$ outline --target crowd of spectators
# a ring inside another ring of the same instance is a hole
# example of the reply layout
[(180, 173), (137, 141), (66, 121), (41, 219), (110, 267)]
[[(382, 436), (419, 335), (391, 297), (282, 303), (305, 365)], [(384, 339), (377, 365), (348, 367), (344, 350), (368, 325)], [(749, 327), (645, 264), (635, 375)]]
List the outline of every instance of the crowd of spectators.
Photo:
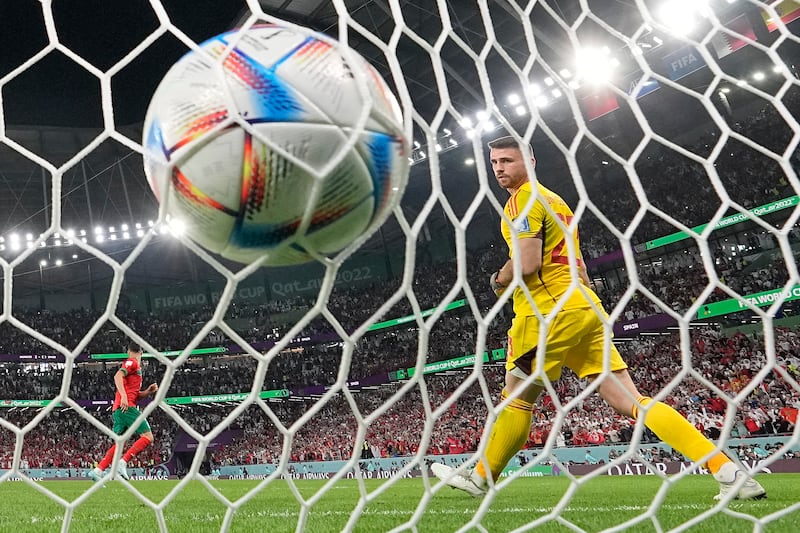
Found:
[[(255, 404), (227, 426), (241, 431), (231, 443), (213, 450), (212, 462), (217, 465), (277, 462), (281, 456), (284, 440), (291, 434), (291, 459), (300, 462), (350, 458), (358, 427), (369, 417), (366, 436), (372, 456), (389, 457), (413, 454), (423, 445), (433, 455), (476, 451), (489, 405), (497, 402), (503, 374), (502, 365), (490, 365), (473, 377), (467, 372), (426, 376), (423, 383), (407, 386), (400, 382), (347, 395), (338, 393), (319, 406), (315, 400), (269, 402), (270, 416)], [(739, 402), (729, 429), (731, 437), (763, 436), (791, 433), (796, 423), (800, 394), (791, 381), (800, 377), (800, 338), (795, 330), (776, 329), (776, 369), (767, 373), (761, 370), (769, 366), (763, 339), (741, 334), (726, 337), (709, 328), (692, 334), (692, 362), (697, 378), (680, 373), (681, 355), (677, 336), (644, 338), (619, 345), (633, 376), (644, 394), (655, 395), (667, 389), (665, 399), (712, 439), (723, 434), (728, 401)], [(582, 396), (585, 385), (568, 371), (556, 385), (557, 399), (546, 395), (539, 400), (526, 448), (542, 447), (555, 430), (555, 446), (622, 445), (632, 439), (634, 422), (611, 411), (596, 394)], [(66, 407), (49, 413), (24, 437), (23, 458), (28, 467), (84, 468), (102, 456), (111, 439)], [(149, 419), (156, 433), (156, 444), (136, 459), (134, 466), (152, 466), (169, 458), (180, 428), (173, 418), (158, 408)], [(234, 405), (204, 405), (178, 408), (176, 413), (198, 432), (205, 433), (220, 424)], [(218, 359), (213, 372), (200, 372), (200, 366), (182, 376), (184, 386), (203, 383), (215, 375), (225, 375), (237, 392), (250, 390), (253, 372), (225, 372)], [(0, 386), (28, 388), (32, 398), (44, 387), (41, 375), (10, 374), (6, 365), (0, 375)], [(0, 429), (0, 467), (8, 466), (13, 455), (14, 434)], [(2, 413), (8, 422), (21, 426), (30, 421), (39, 410), (16, 408)], [(82, 380), (98, 379), (97, 389), (112, 390), (108, 371), (81, 369)], [(557, 408), (568, 411), (564, 424), (554, 429)], [(106, 423), (109, 412), (91, 412), (102, 423)], [(645, 431), (642, 442), (656, 442), (655, 436)], [(416, 355), (414, 349), (404, 355), (409, 366)]]
[[(650, 205), (689, 227), (709, 222), (722, 203), (720, 194), (702, 165), (667, 147), (652, 142), (635, 162), (636, 173)], [(788, 178), (778, 162), (740, 141), (728, 138), (713, 165), (725, 193), (731, 200), (748, 209), (797, 194), (789, 184)], [(624, 170), (615, 164), (597, 165), (597, 159), (608, 159), (594, 152), (587, 152), (588, 161), (580, 161), (583, 175), (590, 177), (585, 180), (588, 197), (620, 232), (626, 231), (641, 205)], [(782, 155), (789, 147), (793, 132), (770, 104), (734, 124), (732, 128), (756, 144)], [(582, 242), (586, 258), (597, 257), (621, 248), (620, 242), (594, 214), (588, 212), (581, 222)], [(648, 213), (637, 227), (633, 240), (634, 244), (680, 231), (658, 215)], [(707, 159), (721, 136), (714, 128), (697, 135), (697, 139), (684, 144), (687, 151)], [(796, 91), (791, 91), (784, 97), (784, 103), (797, 117), (800, 98)], [(565, 193), (568, 203), (575, 205), (578, 199)], [(794, 155), (789, 162), (797, 169), (799, 160)]]
[[(71, 409), (57, 409), (43, 418), (30, 430), (24, 436), (20, 468), (65, 469), (92, 468), (104, 455), (114, 441)], [(151, 467), (167, 461), (172, 453), (171, 447), (174, 430), (163, 415), (157, 417), (152, 427), (156, 443), (132, 459), (131, 465), (135, 467)], [(0, 469), (10, 468), (14, 455), (15, 445), (18, 438), (12, 431), (0, 427)], [(11, 408), (0, 413), (6, 421), (18, 427), (23, 427), (39, 415), (41, 409)], [(103, 411), (90, 413), (103, 425), (108, 425), (110, 421), (110, 413)]]
[[(680, 253), (668, 255), (637, 268), (638, 285), (651, 292), (658, 302), (638, 290), (622, 303), (624, 310), (620, 317), (624, 320), (638, 319), (671, 310), (683, 314), (698, 301), (703, 292), (711, 282), (703, 264), (699, 251), (695, 247)], [(747, 245), (745, 250), (737, 256), (729, 256), (721, 251), (715, 255), (714, 260), (716, 273), (722, 284), (739, 295), (750, 295), (764, 291), (784, 287), (790, 278), (786, 262), (781, 260), (772, 261), (762, 264), (748, 264), (745, 253), (754, 255), (774, 249), (774, 244), (771, 238)], [(630, 279), (621, 283), (599, 289), (598, 293), (607, 309), (611, 310), (619, 303), (631, 284)], [(715, 287), (703, 301), (703, 305), (734, 297), (719, 286)], [(800, 227), (790, 232), (790, 244), (800, 243)]]

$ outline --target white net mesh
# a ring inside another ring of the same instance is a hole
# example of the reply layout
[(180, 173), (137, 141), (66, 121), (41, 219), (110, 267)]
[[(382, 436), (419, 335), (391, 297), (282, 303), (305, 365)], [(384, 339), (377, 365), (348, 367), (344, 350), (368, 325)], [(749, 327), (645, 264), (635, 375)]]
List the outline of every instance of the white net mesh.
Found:
[[(298, 19), (349, 44), (377, 68), (391, 85), (413, 127), (412, 171), (405, 197), (385, 226), (357, 252), (305, 269), (275, 271), (223, 262), (184, 237), (171, 238), (142, 179), (138, 128), (121, 126), (132, 69), (166, 39), (190, 50), (211, 34), (178, 8), (153, 0), (136, 7), (149, 24), (124, 52), (98, 62), (86, 43), (50, 1), (42, 1), (38, 24), (45, 43), (2, 72), (2, 158), (27, 170), (26, 180), (3, 179), (9, 203), (0, 256), (3, 273), (3, 410), (0, 417), (0, 490), (19, 480), (56, 506), (31, 512), (31, 527), (61, 524), (63, 530), (98, 527), (96, 520), (142, 520), (160, 530), (183, 530), (199, 519), (223, 530), (275, 527), (301, 530), (526, 530), (541, 526), (578, 531), (640, 527), (683, 530), (705, 522), (710, 529), (788, 527), (798, 508), (796, 491), (761, 508), (709, 500), (716, 490), (709, 480), (690, 501), (674, 496), (689, 487), (693, 466), (635, 421), (614, 414), (590, 387), (568, 372), (539, 398), (528, 443), (481, 502), (456, 501), (428, 471), (431, 460), (469, 469), (479, 460), (500, 411), (508, 296), (496, 302), (485, 281), (507, 258), (498, 230), (506, 196), (491, 176), (484, 141), (507, 133), (532, 144), (538, 161), (535, 176), (572, 205), (590, 272), (609, 315), (606, 328), (626, 340), (618, 345), (643, 393), (671, 404), (753, 474), (794, 469), (800, 343), (791, 320), (800, 282), (794, 258), (797, 244), (798, 40), (790, 29), (800, 4), (785, 2), (589, 2), (321, 2), (302, 16), (271, 2), (247, 1), (238, 25)], [(114, 470), (134, 429), (116, 437), (92, 401), (108, 397), (116, 364), (83, 356), (119, 349), (130, 338), (154, 356), (144, 373), (161, 387), (142, 412), (155, 431), (155, 443), (129, 468), (139, 477), (180, 476), (155, 488), (136, 479), (121, 483), (145, 508), (107, 517), (96, 512), (105, 482), (70, 493), (40, 477), (82, 477), (115, 438)], [(65, 132), (20, 128), (13, 112), (27, 76), (57, 56), (90, 77), (98, 126), (66, 130), (77, 148), (59, 150)], [(153, 224), (103, 220), (103, 206), (121, 199)], [(647, 493), (605, 475), (653, 472)], [(31, 215), (24, 205), (33, 179), (43, 182), (45, 202)], [(242, 489), (230, 489), (221, 478), (259, 478)], [(41, 367), (14, 355), (37, 354)], [(573, 290), (581, 290), (573, 258)], [(609, 500), (605, 483), (621, 494)], [(770, 441), (737, 439), (768, 434)]]

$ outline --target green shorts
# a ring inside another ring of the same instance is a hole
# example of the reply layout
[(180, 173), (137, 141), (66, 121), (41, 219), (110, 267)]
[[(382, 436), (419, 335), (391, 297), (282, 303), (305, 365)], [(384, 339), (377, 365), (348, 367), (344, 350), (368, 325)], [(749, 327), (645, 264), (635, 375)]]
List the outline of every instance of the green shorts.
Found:
[[(118, 435), (123, 433), (130, 428), (134, 424), (141, 413), (136, 407), (129, 407), (125, 412), (118, 408), (112, 412), (113, 425), (113, 431)], [(136, 436), (144, 433), (151, 432), (151, 427), (145, 418), (139, 425), (135, 431)]]

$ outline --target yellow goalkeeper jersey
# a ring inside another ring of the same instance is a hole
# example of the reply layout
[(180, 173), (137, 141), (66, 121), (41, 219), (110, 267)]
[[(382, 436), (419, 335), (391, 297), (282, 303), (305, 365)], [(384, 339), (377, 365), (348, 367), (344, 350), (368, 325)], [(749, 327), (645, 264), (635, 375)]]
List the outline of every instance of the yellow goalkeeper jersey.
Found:
[[(577, 265), (584, 265), (580, 250), (577, 229), (570, 235), (566, 235), (553, 217), (542, 204), (542, 199), (547, 203), (558, 218), (567, 226), (573, 221), (573, 212), (560, 196), (540, 184), (536, 184), (541, 198), (537, 199), (525, 218), (520, 215), (533, 193), (531, 183), (526, 181), (508, 200), (504, 209), (506, 216), (512, 221), (520, 239), (534, 237), (539, 237), (543, 241), (542, 264), (539, 273), (528, 278), (526, 283), (535, 304), (541, 314), (547, 315), (567, 292), (573, 279), (570, 269), (568, 256), (569, 252), (565, 238), (573, 239), (574, 249), (578, 251)], [(513, 295), (514, 311), (516, 315), (530, 316), (535, 314), (528, 299), (522, 289), (516, 288)], [(580, 290), (576, 287), (561, 309), (591, 308), (590, 303)], [(509, 257), (513, 257), (511, 229), (504, 219), (501, 223), (501, 231), (509, 249)], [(596, 305), (600, 306), (600, 300), (590, 288), (585, 287), (591, 299)]]

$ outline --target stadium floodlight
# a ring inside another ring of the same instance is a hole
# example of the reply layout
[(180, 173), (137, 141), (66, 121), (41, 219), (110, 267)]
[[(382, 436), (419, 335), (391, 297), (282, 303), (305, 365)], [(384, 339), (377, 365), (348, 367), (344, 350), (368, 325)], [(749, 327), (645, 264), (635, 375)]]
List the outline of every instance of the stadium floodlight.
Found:
[(530, 83), (532, 84), (529, 84), (528, 89), (531, 94), (535, 96), (541, 93), (541, 89), (539, 85), (534, 83)]
[(560, 98), (563, 94), (561, 90), (557, 88), (551, 91), (552, 96), (555, 98)]
[(757, 81), (761, 81), (765, 79), (765, 77), (766, 77), (764, 73), (760, 71), (757, 71), (752, 74), (753, 79)]
[(142, 229), (138, 229), (136, 233), (137, 237), (142, 238), (144, 235), (144, 230)]
[(169, 221), (169, 228), (174, 236), (178, 236), (182, 235), (185, 231), (185, 224), (181, 219), (175, 218)]
[(110, 233), (114, 233), (115, 232), (115, 228), (114, 226), (110, 226), (108, 229), (109, 234)]
[(19, 241), (19, 235), (15, 233), (13, 233), (9, 235), (9, 240), (13, 242)]
[(485, 111), (478, 111), (476, 114), (476, 118), (479, 123), (482, 122), (486, 121), (489, 117), (488, 113)]
[(18, 241), (12, 241), (10, 244), (10, 248), (12, 251), (16, 251), (20, 249), (20, 245)]
[(549, 103), (549, 102), (548, 98), (544, 95), (542, 95), (537, 98), (535, 102), (537, 107), (542, 108), (546, 107)]
[(571, 71), (565, 68), (564, 68), (559, 71), (559, 75), (563, 78), (567, 79), (571, 77), (572, 75)]
[(80, 236), (82, 237), (86, 236), (86, 231), (87, 230), (81, 229), (79, 233)]
[(609, 80), (614, 68), (620, 63), (610, 56), (610, 50), (606, 47), (603, 48), (584, 48), (578, 51), (576, 59), (577, 73), (577, 77), (592, 83), (601, 83)]
[(109, 240), (117, 240), (117, 235), (115, 234), (111, 234), (109, 238), (111, 239)]
[(61, 246), (62, 242), (60, 239), (55, 239), (54, 241), (54, 245), (57, 246)]
[(137, 223), (139, 222), (135, 223), (135, 228), (137, 229), (141, 229), (142, 227), (141, 223)]
[(527, 109), (525, 106), (521, 105), (520, 105), (515, 108), (515, 111), (518, 116), (522, 116), (526, 114), (527, 113)]
[(60, 259), (58, 259), (55, 261), (55, 265), (57, 266), (61, 266), (63, 263), (64, 262)]
[(130, 233), (126, 231), (124, 232), (123, 233), (123, 238), (127, 240), (128, 239), (130, 239)]
[(475, 164), (475, 162), (474, 158), (466, 158), (464, 162), (466, 166), (471, 166)]
[(495, 124), (491, 121), (487, 121), (483, 126), (483, 130), (487, 132), (489, 132), (495, 129)]
[(33, 240), (33, 234), (31, 233), (27, 233), (26, 236), (26, 240), (29, 241)]
[(30, 249), (34, 248), (35, 245), (34, 244), (32, 241), (28, 241), (26, 244), (26, 246), (29, 250)]
[(475, 133), (474, 129), (467, 129), (465, 132), (466, 137), (471, 139), (475, 134)]
[(544, 85), (550, 86), (554, 85), (555, 82), (554, 81), (551, 77), (547, 76), (549, 77), (545, 77), (543, 81), (546, 84)]
[(128, 224), (124, 224), (124, 222), (121, 226), (121, 232), (122, 230), (124, 232), (129, 230)]
[(48, 263), (47, 260), (42, 259), (39, 264), (43, 267), (47, 266)]
[(669, 28), (671, 33), (681, 36), (689, 35), (697, 26), (697, 16), (705, 14), (707, 6), (707, 0), (671, 0), (662, 5), (658, 13), (658, 17), (663, 24)]
[(508, 95), (507, 100), (510, 105), (517, 105), (519, 104), (521, 100), (518, 94), (514, 93), (512, 93)]
[(103, 228), (98, 226), (98, 227), (95, 228), (95, 234), (99, 234), (97, 235), (104, 233), (104, 232)]
[(460, 124), (464, 129), (468, 130), (472, 129), (473, 125), (473, 121), (468, 117), (463, 117), (463, 118), (460, 123)]
[(78, 259), (78, 255), (76, 254), (72, 254), (72, 259)]
[(73, 229), (68, 229), (66, 232), (66, 236), (71, 239), (72, 238), (75, 236), (75, 230)]
[(96, 237), (96, 241), (97, 243), (101, 243), (104, 242), (105, 238), (103, 234), (97, 234)]

